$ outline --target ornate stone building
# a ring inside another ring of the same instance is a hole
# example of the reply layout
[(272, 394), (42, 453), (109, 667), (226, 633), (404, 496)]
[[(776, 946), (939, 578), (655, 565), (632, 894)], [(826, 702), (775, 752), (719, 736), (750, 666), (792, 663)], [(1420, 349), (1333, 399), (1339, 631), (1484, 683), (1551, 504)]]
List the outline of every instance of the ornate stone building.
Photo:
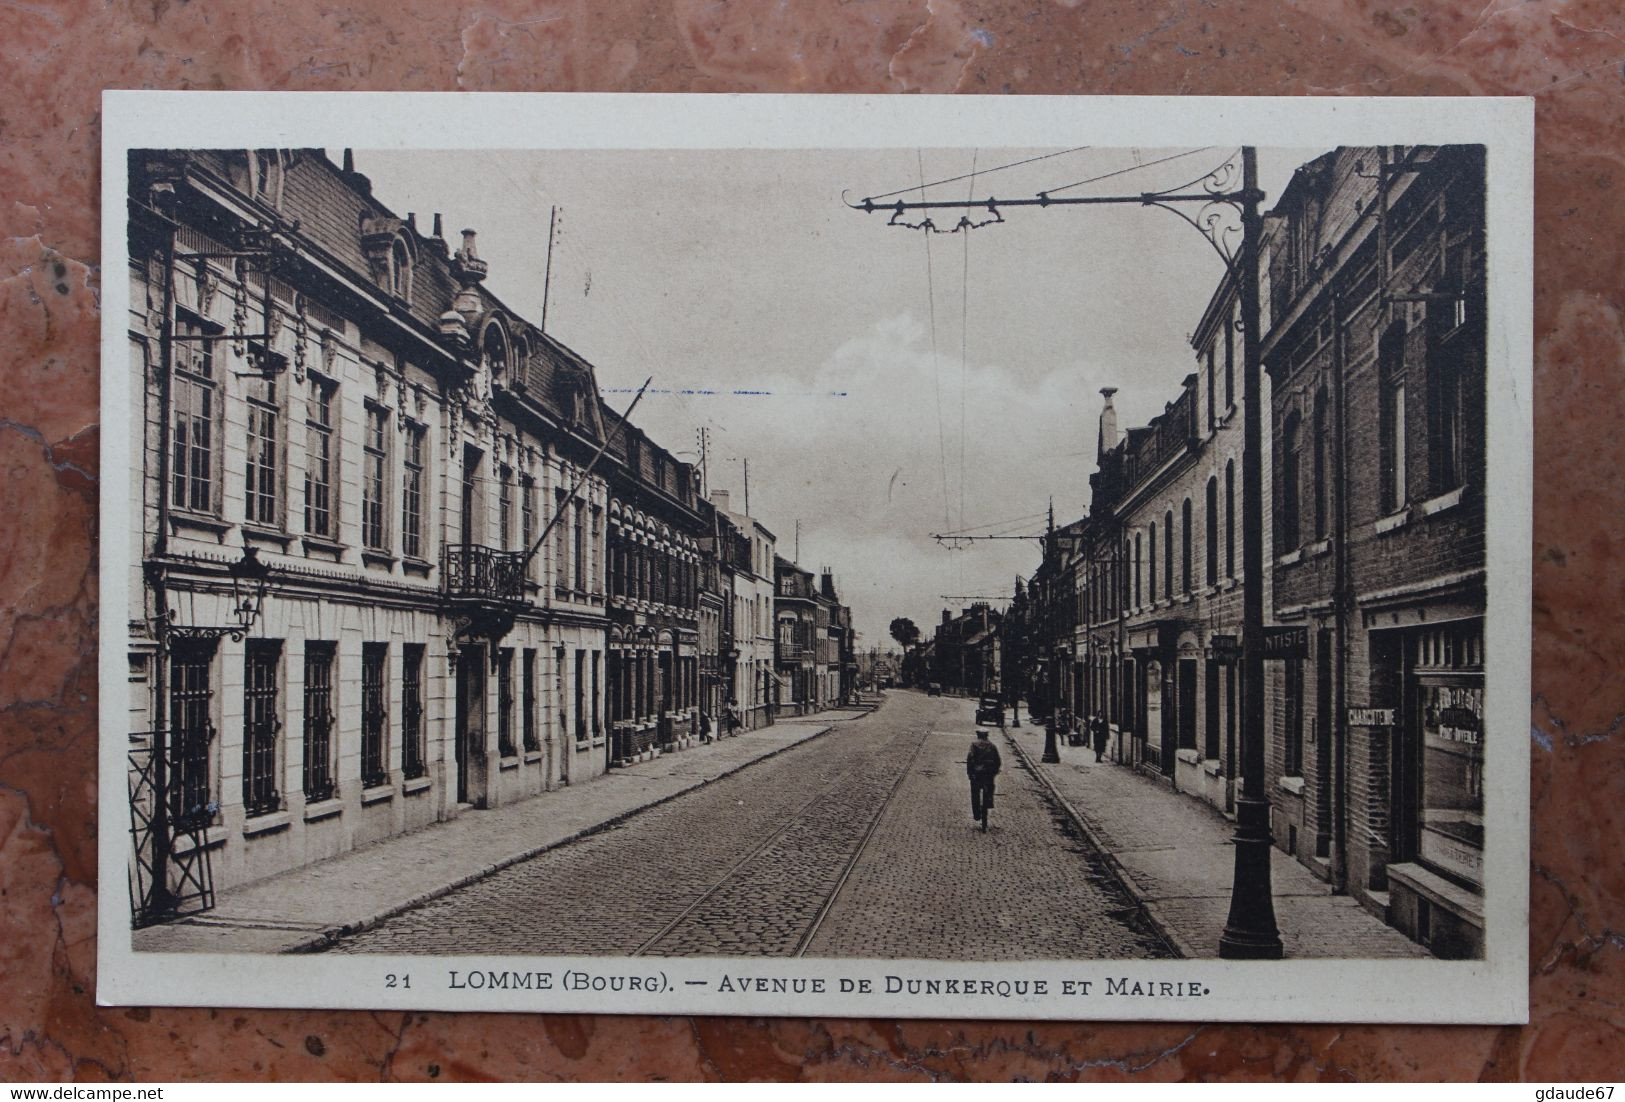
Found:
[(141, 413), (127, 491), (139, 505), (130, 627), (132, 893), (139, 918), (206, 904), (212, 891), (324, 858), (370, 841), (598, 775), (610, 764), (603, 672), (608, 611), (602, 558), (611, 503), (603, 473), (582, 477), (606, 433), (591, 366), (506, 308), (483, 284), (486, 271), (471, 230), (455, 244), (380, 205), (364, 176), (312, 149), (131, 154), (128, 401)]

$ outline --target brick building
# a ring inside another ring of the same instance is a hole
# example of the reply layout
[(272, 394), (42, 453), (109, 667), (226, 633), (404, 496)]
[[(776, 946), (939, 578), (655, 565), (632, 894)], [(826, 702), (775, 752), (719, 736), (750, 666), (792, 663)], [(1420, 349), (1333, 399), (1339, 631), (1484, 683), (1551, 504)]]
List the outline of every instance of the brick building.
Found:
[(1305, 653), (1284, 663), (1284, 677), (1270, 696), (1272, 738), (1268, 763), (1276, 843), (1442, 957), (1482, 955), (1483, 780), (1482, 733), (1485, 494), (1484, 161), (1481, 147), (1338, 149), (1300, 167), (1267, 220), (1264, 363), (1273, 382), (1275, 613), (1280, 622), (1304, 627)]

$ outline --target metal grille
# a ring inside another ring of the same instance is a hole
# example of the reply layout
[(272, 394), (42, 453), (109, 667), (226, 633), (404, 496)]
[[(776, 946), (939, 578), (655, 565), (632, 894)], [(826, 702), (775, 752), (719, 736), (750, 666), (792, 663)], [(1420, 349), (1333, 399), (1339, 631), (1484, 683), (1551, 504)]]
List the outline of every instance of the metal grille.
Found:
[(176, 831), (186, 831), (213, 824), (218, 808), (212, 789), (211, 747), (216, 731), (211, 719), (212, 690), (210, 683), (212, 648), (199, 646), (178, 647), (171, 661), (170, 703), (171, 727), (169, 743), (169, 791), (171, 824)]
[(315, 802), (335, 797), (338, 791), (333, 768), (333, 728), (335, 716), (332, 710), (332, 670), (334, 658), (334, 643), (307, 643), (305, 655), (303, 787), (308, 801)]
[(277, 673), (279, 650), (275, 643), (253, 642), (245, 651), (244, 702), (244, 803), (246, 814), (253, 816), (280, 810), (282, 803), (277, 783), (277, 736), (281, 726), (277, 713)]
[(402, 711), (401, 727), (402, 749), (402, 772), (405, 779), (415, 779), (424, 776), (426, 772), (425, 756), (422, 738), (422, 672), (424, 649), (422, 644), (407, 644), (403, 650)]
[(513, 704), (512, 672), (513, 668), (513, 649), (505, 648), (498, 652), (498, 745), (500, 756), (513, 756), (516, 752), (513, 740), (512, 720)]
[(523, 652), (522, 687), (522, 738), (523, 748), (527, 751), (536, 751), (539, 747), (536, 725), (536, 683), (535, 678), (536, 650), (528, 649)]
[(386, 689), (387, 644), (365, 644), (363, 650), (362, 694), (362, 782), (364, 787), (376, 787), (389, 783), (386, 748), (386, 726), (387, 722)]

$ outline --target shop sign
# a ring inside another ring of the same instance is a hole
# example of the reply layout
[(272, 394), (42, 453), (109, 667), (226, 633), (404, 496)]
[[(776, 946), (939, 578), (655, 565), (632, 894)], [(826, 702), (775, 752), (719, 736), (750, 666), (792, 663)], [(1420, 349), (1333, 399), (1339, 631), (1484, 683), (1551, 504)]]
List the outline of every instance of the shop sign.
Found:
[(1268, 659), (1281, 659), (1306, 658), (1308, 654), (1308, 626), (1265, 627), (1263, 638), (1263, 658)]
[(1392, 726), (1395, 722), (1395, 710), (1391, 708), (1349, 708), (1348, 713), (1348, 725), (1363, 727)]
[(1228, 661), (1233, 662), (1239, 660), (1241, 651), (1238, 635), (1230, 634), (1215, 634), (1209, 637), (1214, 659), (1220, 661)]

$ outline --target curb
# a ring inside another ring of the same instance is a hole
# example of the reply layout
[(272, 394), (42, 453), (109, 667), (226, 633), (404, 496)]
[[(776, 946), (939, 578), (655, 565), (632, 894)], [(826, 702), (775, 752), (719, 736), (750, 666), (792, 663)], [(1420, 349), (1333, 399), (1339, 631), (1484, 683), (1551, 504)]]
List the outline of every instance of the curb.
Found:
[(1029, 772), (1040, 782), (1085, 838), (1101, 856), (1113, 877), (1134, 902), (1138, 911), (1161, 937), (1185, 959), (1204, 959), (1204, 955), (1199, 952), (1164, 919), (1158, 906), (1137, 887), (1121, 862), (1073, 805), (1012, 735), (1004, 731), (1005, 738)]
[(722, 772), (679, 789), (650, 802), (627, 810), (568, 835), (505, 857), (455, 880), (341, 926), (335, 926), (275, 951), (279, 954), (321, 953), (343, 938), (368, 930), (397, 915), (449, 894), (513, 865), (612, 828), (644, 812), (717, 781), (727, 778), (793, 749), (808, 744), (835, 729), (833, 721), (821, 730)]

